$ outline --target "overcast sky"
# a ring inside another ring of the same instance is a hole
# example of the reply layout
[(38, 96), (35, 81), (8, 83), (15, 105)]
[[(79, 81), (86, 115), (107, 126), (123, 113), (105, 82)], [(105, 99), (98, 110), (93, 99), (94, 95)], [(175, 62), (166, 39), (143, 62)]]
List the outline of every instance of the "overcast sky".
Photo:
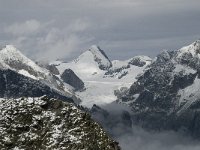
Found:
[(168, 49), (170, 50), (177, 49), (194, 41), (200, 38), (200, 0), (0, 0), (0, 45), (13, 44), (24, 53), (30, 57), (35, 59), (50, 59), (65, 58), (66, 60), (70, 60), (94, 44), (99, 45), (107, 54), (112, 59), (126, 59), (136, 55), (147, 55), (154, 57), (156, 54), (164, 49)]

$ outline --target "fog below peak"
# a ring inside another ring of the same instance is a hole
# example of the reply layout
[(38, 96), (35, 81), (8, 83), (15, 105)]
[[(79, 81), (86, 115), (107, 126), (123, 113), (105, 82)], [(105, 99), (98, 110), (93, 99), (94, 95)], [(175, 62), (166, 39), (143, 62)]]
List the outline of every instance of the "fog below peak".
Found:
[(129, 116), (128, 114), (132, 114), (129, 108), (125, 106), (115, 103), (100, 106), (104, 113), (93, 113), (93, 118), (102, 125), (107, 132), (117, 141), (118, 141), (120, 146), (121, 146), (122, 150), (199, 150), (200, 148), (200, 141), (194, 139), (188, 135), (184, 133), (171, 131), (148, 131), (140, 127), (134, 125), (130, 125)]

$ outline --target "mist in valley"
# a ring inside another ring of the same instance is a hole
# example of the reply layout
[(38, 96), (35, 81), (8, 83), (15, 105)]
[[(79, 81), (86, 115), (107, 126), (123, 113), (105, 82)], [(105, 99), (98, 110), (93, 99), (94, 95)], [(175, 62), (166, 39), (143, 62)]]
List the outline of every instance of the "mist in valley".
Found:
[(130, 118), (131, 111), (128, 107), (118, 104), (114, 103), (106, 105), (102, 106), (101, 105), (101, 110), (96, 111), (91, 114), (93, 114), (93, 118), (102, 125), (107, 132), (117, 141), (118, 141), (120, 146), (121, 146), (122, 150), (177, 150), (198, 150), (200, 149), (200, 145), (199, 141), (194, 139), (188, 135), (183, 134), (185, 133), (180, 133), (172, 131), (163, 131), (159, 132), (153, 131), (148, 131), (132, 124)]

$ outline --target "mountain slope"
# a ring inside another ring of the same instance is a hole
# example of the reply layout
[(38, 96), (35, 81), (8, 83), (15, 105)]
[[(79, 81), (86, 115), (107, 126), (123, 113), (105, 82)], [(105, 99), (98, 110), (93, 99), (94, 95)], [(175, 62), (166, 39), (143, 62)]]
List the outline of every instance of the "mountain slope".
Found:
[(131, 83), (135, 81), (137, 76), (142, 73), (146, 66), (151, 63), (151, 59), (146, 56), (137, 56), (125, 61), (118, 61), (116, 60), (111, 62), (104, 52), (97, 46), (92, 46), (90, 49), (83, 53), (76, 59), (71, 62), (67, 62), (57, 61), (50, 63), (50, 66), (56, 67), (59, 72), (58, 77), (62, 75), (64, 71), (70, 69), (83, 81), (85, 86), (85, 90), (75, 92), (82, 100), (81, 104), (87, 107), (91, 107), (95, 104), (101, 105), (115, 101), (117, 97), (115, 96), (114, 91), (119, 89), (122, 87), (129, 87)]
[(0, 97), (3, 98), (11, 98), (28, 97), (39, 97), (44, 95), (48, 95), (49, 97), (62, 99), (63, 100), (69, 100), (69, 102), (73, 102), (76, 100), (71, 95), (65, 92), (61, 92), (56, 90), (45, 84), (37, 80), (35, 80), (26, 76), (19, 74), (16, 72), (12, 70), (8, 69), (4, 70), (0, 70)]
[(35, 79), (42, 79), (46, 76), (48, 75), (48, 71), (40, 67), (31, 60), (23, 55), (22, 53), (13, 46), (11, 45), (7, 45), (1, 50), (0, 51), (0, 61), (2, 68), (7, 69), (11, 69), (16, 71), (19, 73), (32, 78)]
[(130, 81), (134, 81), (133, 79), (143, 71), (147, 65), (151, 63), (152, 59), (147, 56), (142, 56), (136, 56), (130, 59), (123, 61), (116, 60), (112, 61), (113, 66), (105, 73), (105, 76), (108, 77), (116, 78), (120, 79), (125, 82)]
[(92, 76), (96, 73), (101, 73), (105, 70), (111, 67), (112, 65), (110, 61), (104, 52), (98, 46), (92, 45), (88, 50), (83, 53), (76, 59), (71, 62), (67, 63), (59, 61), (53, 62), (50, 64), (56, 66), (60, 73), (61, 75), (65, 70), (70, 68), (72, 70), (82, 79), (92, 78)]
[[(5, 47), (0, 50), (0, 86), (1, 90), (0, 93), (0, 97), (4, 98), (8, 98), (13, 97), (15, 98), (23, 96), (30, 97), (36, 97), (44, 95), (48, 95), (48, 96), (53, 98), (55, 97), (63, 100), (68, 99), (72, 100), (71, 101), (71, 102), (80, 103), (80, 99), (75, 96), (74, 92), (75, 88), (70, 85), (69, 84), (64, 82), (59, 78), (48, 70), (43, 67), (41, 67), (33, 61), (28, 58), (21, 53), (18, 49), (11, 45), (6, 45)], [(72, 73), (71, 78), (73, 78), (73, 74)]]
[(89, 50), (93, 55), (94, 56), (94, 60), (97, 62), (100, 69), (105, 70), (111, 67), (112, 66), (111, 62), (105, 53), (99, 46), (93, 45)]
[(15, 71), (18, 73), (33, 79), (36, 80), (38, 80), (48, 85), (49, 85), (56, 90), (63, 92), (71, 93), (73, 91), (73, 87), (71, 87), (68, 85), (65, 86), (59, 78), (58, 78), (48, 70), (43, 67), (41, 67), (38, 65), (36, 63), (25, 56), (17, 49), (13, 46), (11, 45), (7, 45), (2, 49), (0, 51), (0, 69), (4, 69), (2, 70), (9, 69)]
[(77, 108), (71, 104), (59, 100), (51, 99), (44, 97), (31, 99), (33, 98), (7, 99), (0, 99), (0, 133), (1, 131), (0, 140), (0, 145), (1, 149), (62, 149), (93, 150), (118, 150), (120, 149), (117, 143), (108, 137), (101, 127), (95, 122), (91, 120), (90, 115), (86, 113), (81, 111)]
[(199, 118), (199, 106), (200, 98), (199, 89), (200, 78), (199, 74), (200, 64), (200, 41), (197, 41), (188, 46), (175, 51), (165, 51), (158, 55), (133, 85), (118, 98), (118, 103), (124, 103), (131, 107), (134, 113), (135, 113), (134, 117), (135, 123), (140, 124), (141, 126), (146, 128), (159, 130), (162, 129), (171, 129), (178, 130), (183, 129), (195, 136), (199, 136), (200, 131), (199, 124), (200, 123)]
[(72, 86), (76, 91), (80, 91), (84, 89), (84, 84), (82, 80), (70, 69), (66, 69), (61, 75), (62, 76), (60, 76), (63, 81), (68, 84)]

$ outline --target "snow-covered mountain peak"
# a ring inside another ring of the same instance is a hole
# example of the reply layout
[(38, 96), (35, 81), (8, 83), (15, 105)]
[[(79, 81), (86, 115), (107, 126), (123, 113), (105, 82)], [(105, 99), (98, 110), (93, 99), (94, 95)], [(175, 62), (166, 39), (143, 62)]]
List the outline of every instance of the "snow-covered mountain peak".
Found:
[(13, 45), (5, 45), (5, 47), (1, 50), (6, 50), (4, 49), (12, 51), (17, 51), (16, 47)]
[(21, 57), (23, 55), (15, 46), (11, 45), (6, 45), (5, 47), (0, 50), (1, 58), (1, 59), (5, 59), (5, 57), (11, 59), (15, 59), (20, 56)]
[(105, 58), (109, 60), (109, 59), (105, 53), (100, 47), (96, 45), (93, 45), (89, 48), (89, 52), (90, 50), (93, 54), (94, 55), (98, 56), (96, 55), (100, 56), (103, 55)]
[(196, 56), (200, 57), (200, 40), (198, 40), (193, 43), (180, 49), (179, 51), (178, 49), (178, 55), (179, 57), (186, 54), (186, 53), (189, 54), (191, 54), (194, 58)]
[[(45, 68), (41, 66), (40, 66), (30, 59), (28, 58), (19, 51), (18, 49), (11, 45), (7, 45), (1, 50), (0, 51), (0, 71), (10, 71), (14, 74), (18, 75), (19, 74), (27, 77), (31, 80), (30, 81), (40, 84), (40, 82), (40, 80), (42, 84), (40, 85), (48, 86), (46, 87), (50, 86), (53, 90), (57, 91), (63, 95), (65, 95), (70, 96), (74, 94), (72, 93), (73, 89), (70, 85), (62, 83), (62, 81), (57, 77), (51, 73), (50, 72), (50, 71)], [(20, 76), (21, 80), (26, 79), (26, 78)], [(29, 81), (25, 81), (23, 82), (27, 82)]]
[(125, 68), (123, 69), (127, 68), (130, 68), (130, 65), (138, 67), (142, 67), (151, 63), (152, 59), (150, 57), (142, 55), (137, 55), (139, 56), (135, 56), (127, 60), (122, 61), (118, 60), (113, 60), (112, 63), (112, 68), (110, 69), (114, 69)]
[(195, 42), (190, 45), (192, 45), (194, 50), (195, 50), (196, 53), (200, 53), (199, 50), (200, 52), (200, 40), (199, 40), (195, 41)]
[(170, 51), (166, 50), (164, 50), (159, 54), (158, 53), (157, 57), (154, 57), (156, 58), (152, 61), (155, 62), (165, 62), (171, 59), (172, 55), (171, 57)]
[(51, 63), (50, 65), (54, 65), (59, 71), (59, 75), (62, 76), (66, 70), (70, 69), (83, 81), (85, 86), (85, 90), (81, 91), (76, 91), (76, 93), (80, 98), (83, 102), (81, 104), (87, 107), (92, 107), (93, 104), (101, 105), (112, 102), (116, 100), (116, 96), (114, 92), (122, 87), (130, 87), (132, 83), (136, 81), (136, 77), (141, 74), (142, 74), (147, 65), (151, 64), (151, 59), (147, 56), (136, 56), (128, 60), (121, 61), (117, 60), (110, 61), (104, 52), (99, 46), (93, 45), (88, 50), (83, 53), (76, 59), (71, 62), (66, 62), (56, 61)]
[(150, 57), (142, 55), (138, 55), (140, 56), (136, 56), (128, 60), (128, 64), (133, 65), (140, 67), (144, 67), (142, 66), (147, 65), (150, 63), (151, 63), (152, 59)]
[(98, 51), (101, 49), (98, 45), (91, 45), (91, 48), (90, 46), (89, 50), (93, 50)]
[(6, 62), (13, 60), (17, 60), (20, 61), (28, 59), (29, 58), (25, 58), (27, 57), (25, 56), (16, 48), (12, 45), (7, 45), (2, 49), (0, 51), (0, 56), (1, 60), (4, 60)]
[(139, 55), (132, 58), (138, 58), (144, 61), (151, 61), (153, 59), (148, 56), (144, 55)]
[(48, 74), (48, 72), (46, 69), (39, 67), (36, 63), (25, 56), (16, 48), (12, 45), (7, 45), (1, 50), (0, 51), (0, 64), (1, 69), (10, 69), (15, 71), (19, 73), (32, 78), (35, 79), (39, 76), (44, 76)]
[(105, 53), (99, 46), (93, 45), (88, 49), (88, 50), (80, 55), (74, 62), (78, 63), (93, 64), (97, 64), (97, 68), (98, 66), (101, 70), (105, 70), (111, 67), (112, 65), (111, 61), (109, 59)]

